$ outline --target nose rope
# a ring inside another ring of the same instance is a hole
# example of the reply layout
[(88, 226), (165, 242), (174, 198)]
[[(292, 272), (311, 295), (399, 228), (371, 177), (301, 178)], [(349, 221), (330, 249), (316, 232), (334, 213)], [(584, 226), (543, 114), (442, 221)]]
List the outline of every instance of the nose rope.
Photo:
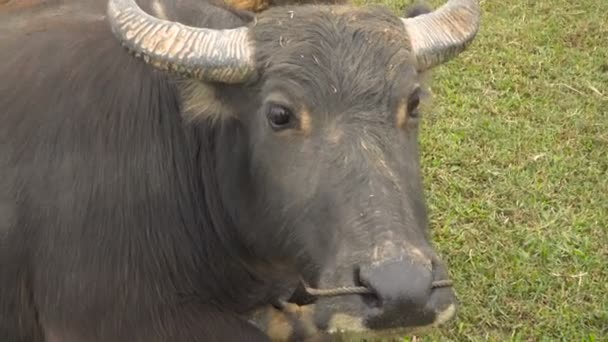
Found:
[[(357, 286), (341, 287), (326, 289), (321, 289), (313, 288), (308, 286), (304, 282), (304, 288), (306, 292), (310, 295), (320, 297), (327, 297), (347, 295), (366, 294), (373, 294), (374, 290), (364, 286)], [(454, 283), (450, 280), (441, 280), (432, 282), (431, 288), (436, 288), (451, 287)]]
[[(305, 281), (301, 278), (301, 282), (306, 293), (311, 296), (318, 297), (331, 297), (347, 295), (353, 295), (374, 294), (375, 292), (370, 288), (363, 286), (348, 286), (326, 289), (321, 289), (309, 287)], [(453, 286), (453, 282), (450, 280), (440, 280), (431, 282), (431, 288), (440, 288)], [(288, 303), (285, 300), (277, 299), (272, 303), (274, 307), (279, 310), (284, 310)]]

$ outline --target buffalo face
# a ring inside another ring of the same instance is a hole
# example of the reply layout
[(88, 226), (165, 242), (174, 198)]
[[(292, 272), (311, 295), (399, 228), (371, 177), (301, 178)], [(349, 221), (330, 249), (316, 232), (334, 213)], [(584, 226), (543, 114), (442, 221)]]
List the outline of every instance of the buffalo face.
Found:
[[(250, 135), (252, 183), (260, 197), (253, 222), (265, 221), (271, 229), (262, 236), (285, 243), (284, 254), (274, 257), (286, 261), (292, 257), (307, 285), (326, 289), (347, 286), (363, 286), (371, 289), (371, 294), (317, 298), (312, 320), (317, 328), (328, 331), (379, 330), (428, 325), (448, 320), (455, 314), (456, 300), (451, 288), (433, 288), (433, 282), (447, 280), (446, 270), (429, 242), (418, 147), (418, 129), (422, 114), (418, 106), (424, 94), (423, 74), (417, 68), (400, 20), (381, 9), (350, 10), (338, 9), (293, 8), (293, 19), (288, 10), (274, 10), (261, 19), (253, 30), (263, 77), (260, 84), (256, 115), (244, 117)], [(312, 298), (297, 292), (290, 300), (302, 305)]]

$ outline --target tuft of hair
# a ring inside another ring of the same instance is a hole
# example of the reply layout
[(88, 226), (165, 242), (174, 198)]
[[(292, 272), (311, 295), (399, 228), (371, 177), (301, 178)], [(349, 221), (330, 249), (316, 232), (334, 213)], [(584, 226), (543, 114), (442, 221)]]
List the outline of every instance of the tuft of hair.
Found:
[(430, 13), (433, 9), (425, 2), (420, 1), (410, 5), (405, 9), (404, 16), (406, 18), (410, 18), (418, 16), (423, 14)]

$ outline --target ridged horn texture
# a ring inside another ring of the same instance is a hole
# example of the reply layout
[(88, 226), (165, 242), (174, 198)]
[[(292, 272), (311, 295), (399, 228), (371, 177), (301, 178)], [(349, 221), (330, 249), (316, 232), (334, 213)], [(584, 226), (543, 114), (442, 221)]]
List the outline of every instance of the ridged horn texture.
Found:
[(250, 41), (247, 27), (241, 27), (233, 29), (219, 30), (186, 26), (180, 23), (162, 20), (147, 14), (132, 0), (109, 0), (107, 11), (109, 23), (114, 34), (126, 48), (149, 64), (161, 70), (175, 72), (181, 75), (205, 81), (229, 83), (238, 83), (246, 81), (255, 74), (254, 49)]
[(458, 55), (473, 41), (479, 29), (481, 16), (481, 9), (478, 0), (449, 0), (448, 2), (433, 12), (411, 18), (401, 18), (411, 41), (412, 49), (417, 58), (419, 70), (425, 70), (446, 62)]

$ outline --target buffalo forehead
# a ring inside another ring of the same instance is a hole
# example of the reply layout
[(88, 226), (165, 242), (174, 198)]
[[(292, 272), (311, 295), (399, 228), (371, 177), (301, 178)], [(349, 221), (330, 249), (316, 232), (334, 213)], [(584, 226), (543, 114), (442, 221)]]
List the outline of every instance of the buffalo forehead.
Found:
[[(263, 13), (253, 27), (252, 33), (256, 46), (256, 57), (259, 69), (266, 75), (266, 80), (287, 80), (299, 84), (292, 92), (306, 95), (304, 99), (310, 105), (313, 117), (319, 108), (331, 115), (341, 114), (346, 109), (352, 108), (360, 113), (375, 112), (383, 106), (393, 116), (393, 109), (388, 109), (386, 100), (397, 83), (396, 79), (404, 77), (412, 82), (417, 82), (417, 73), (404, 73), (405, 68), (412, 69), (415, 61), (410, 53), (407, 36), (399, 18), (385, 9), (372, 7), (363, 9), (355, 9), (341, 6), (329, 7), (306, 6), (301, 8), (291, 7), (270, 9)], [(340, 141), (340, 134), (335, 134), (333, 139)], [(285, 89), (292, 86), (285, 81)]]
[[(268, 34), (274, 36), (279, 33), (284, 39), (303, 37), (313, 38), (331, 31), (335, 34), (346, 36), (351, 35), (354, 30), (359, 34), (373, 33), (376, 38), (383, 38), (383, 42), (371, 42), (384, 44), (388, 42), (407, 42), (407, 37), (402, 21), (387, 8), (377, 6), (355, 7), (338, 5), (334, 6), (324, 6), (311, 5), (295, 7), (288, 6), (269, 9), (257, 17), (253, 29), (253, 33), (257, 40)], [(288, 41), (275, 42), (283, 47)]]

